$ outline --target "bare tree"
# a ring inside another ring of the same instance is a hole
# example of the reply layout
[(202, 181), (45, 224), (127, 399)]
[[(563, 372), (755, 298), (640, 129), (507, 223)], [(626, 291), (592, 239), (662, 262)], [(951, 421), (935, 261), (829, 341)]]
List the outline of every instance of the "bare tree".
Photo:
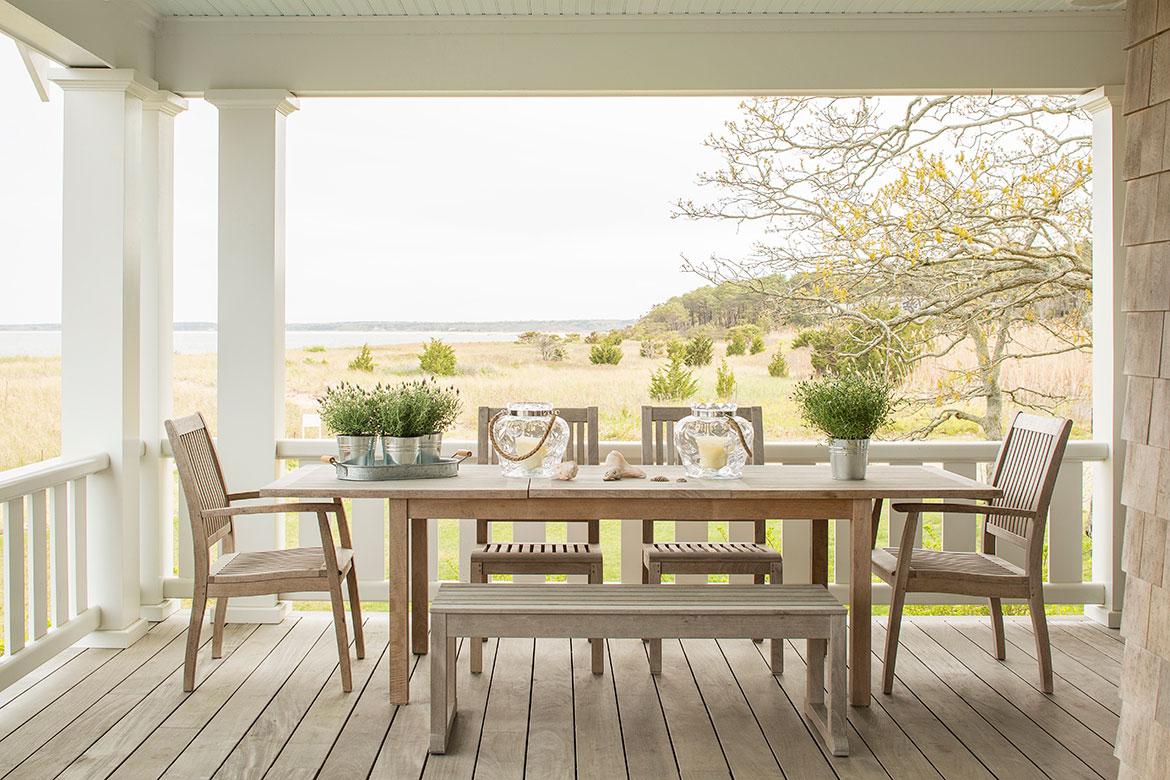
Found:
[[(1022, 406), (1044, 406), (1054, 400), (1033, 389), (1003, 386), (1002, 371), (1005, 362), (1089, 348), (1088, 315), (1091, 287), (1089, 122), (1070, 97), (939, 97), (904, 99), (757, 98), (741, 104), (742, 116), (705, 142), (724, 160), (720, 170), (700, 175), (700, 182), (717, 193), (709, 203), (678, 202), (675, 216), (763, 223), (764, 237), (745, 258), (685, 259), (686, 267), (715, 283), (730, 281), (772, 296), (784, 311), (807, 313), (841, 325), (851, 337), (848, 354), (898, 353), (912, 362), (952, 354), (961, 343), (970, 344), (976, 366), (951, 372), (947, 384), (919, 401), (935, 410), (918, 435), (925, 436), (951, 417), (973, 422), (991, 439), (1002, 437), (1006, 399)], [(1023, 326), (1048, 331), (1047, 346), (1037, 350), (1020, 343)]]

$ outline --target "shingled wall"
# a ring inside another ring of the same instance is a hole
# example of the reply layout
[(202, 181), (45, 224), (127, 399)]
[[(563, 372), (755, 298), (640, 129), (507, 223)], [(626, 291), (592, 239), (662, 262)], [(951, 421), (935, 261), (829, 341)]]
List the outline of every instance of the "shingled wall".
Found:
[(1121, 778), (1170, 778), (1170, 557), (1167, 522), (1170, 517), (1170, 131), (1170, 0), (1129, 0), (1127, 12), (1128, 67), (1124, 105), (1127, 128), (1124, 175), (1127, 180), (1123, 243), (1128, 247), (1124, 285), (1124, 308), (1127, 319), (1124, 371), (1128, 378), (1123, 431), (1126, 444), (1123, 502), (1128, 508), (1123, 554), (1126, 581), (1122, 626), (1126, 647), (1122, 679), (1122, 714), (1115, 751), (1121, 762)]

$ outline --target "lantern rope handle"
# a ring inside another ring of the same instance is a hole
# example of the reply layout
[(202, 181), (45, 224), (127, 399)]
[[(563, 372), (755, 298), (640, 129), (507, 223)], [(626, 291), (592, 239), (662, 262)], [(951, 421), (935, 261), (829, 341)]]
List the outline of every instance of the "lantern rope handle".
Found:
[(513, 462), (519, 462), (524, 461), (537, 454), (546, 442), (559, 415), (554, 412), (543, 435), (540, 440), (531, 451), (524, 455), (511, 455), (502, 451), (496, 440), (494, 426), (499, 419), (507, 414), (506, 408), (497, 413), (489, 422), (488, 434), (490, 442), (494, 450), (500, 457)]
[(752, 452), (740, 427), (733, 414), (729, 412), (725, 415), (738, 436), (739, 441), (747, 455), (749, 461), (753, 460)]

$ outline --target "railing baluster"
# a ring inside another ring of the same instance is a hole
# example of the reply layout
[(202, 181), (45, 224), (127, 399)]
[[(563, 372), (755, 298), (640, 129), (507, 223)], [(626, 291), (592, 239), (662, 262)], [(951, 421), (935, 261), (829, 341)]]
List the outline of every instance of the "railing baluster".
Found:
[[(955, 551), (972, 552), (976, 550), (976, 539), (979, 520), (977, 516), (951, 513), (944, 513), (942, 523), (942, 542), (944, 550)], [(972, 479), (977, 479), (978, 466), (976, 462), (947, 462), (943, 464), (944, 470)]]
[(48, 556), (47, 491), (41, 490), (29, 496), (31, 508), (30, 521), (30, 553), (28, 561), (28, 572), (31, 585), (29, 592), (29, 612), (31, 624), (31, 636), (34, 641), (42, 637), (48, 632), (49, 601)]
[(83, 477), (70, 482), (72, 496), (70, 502), (71, 513), (70, 532), (70, 579), (73, 589), (71, 619), (88, 609), (87, 556), (87, 480)]
[(4, 547), (4, 595), (5, 655), (12, 655), (23, 649), (25, 642), (25, 539), (24, 517), (25, 499), (21, 497), (7, 501), (3, 519)]
[(68, 536), (69, 516), (69, 497), (68, 484), (64, 483), (54, 487), (51, 496), (51, 509), (52, 521), (51, 546), (52, 620), (54, 627), (59, 627), (69, 620), (69, 585), (70, 581)]
[(1048, 547), (1049, 581), (1056, 583), (1080, 583), (1082, 579), (1083, 494), (1084, 464), (1076, 461), (1064, 461), (1058, 475), (1050, 505), (1048, 524), (1049, 543)]

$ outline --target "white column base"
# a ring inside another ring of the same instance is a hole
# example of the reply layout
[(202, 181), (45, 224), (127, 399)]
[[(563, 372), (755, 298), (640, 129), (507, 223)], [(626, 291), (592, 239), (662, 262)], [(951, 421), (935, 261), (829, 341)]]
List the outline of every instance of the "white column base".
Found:
[(1120, 610), (1111, 610), (1099, 605), (1085, 605), (1085, 615), (1095, 621), (1111, 629), (1120, 629), (1122, 613)]
[(279, 601), (272, 605), (256, 606), (241, 605), (237, 607), (229, 601), (226, 618), (226, 623), (263, 623), (274, 624), (282, 622), (284, 618), (288, 616), (292, 607), (291, 603), (286, 601)]
[(178, 610), (180, 605), (178, 600), (174, 599), (164, 599), (156, 604), (145, 604), (140, 606), (140, 614), (143, 619), (152, 622), (161, 622), (173, 614)]
[(149, 621), (139, 618), (125, 628), (119, 629), (96, 630), (87, 635), (76, 643), (75, 646), (90, 648), (108, 648), (121, 649), (129, 647), (148, 632), (152, 626)]

